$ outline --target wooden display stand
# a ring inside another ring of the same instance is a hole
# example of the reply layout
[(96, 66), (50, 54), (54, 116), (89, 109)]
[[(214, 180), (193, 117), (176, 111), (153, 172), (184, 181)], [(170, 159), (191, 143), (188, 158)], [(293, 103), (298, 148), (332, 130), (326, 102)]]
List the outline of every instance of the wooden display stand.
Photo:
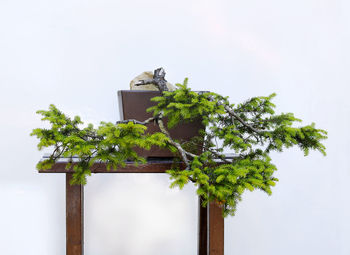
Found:
[[(65, 168), (69, 160), (61, 159), (50, 169), (39, 172), (42, 173), (62, 173), (66, 174), (66, 255), (84, 255), (84, 187), (81, 185), (75, 185), (71, 186), (69, 183), (73, 174), (73, 169), (66, 170)], [(199, 205), (198, 236), (198, 255), (224, 255), (224, 219), (222, 215), (222, 208), (218, 205), (214, 203), (210, 203), (206, 208), (202, 207), (199, 200), (198, 207)], [(117, 169), (112, 169), (108, 171), (105, 163), (96, 163), (92, 168), (92, 173), (165, 173), (166, 170), (170, 169), (173, 163), (171, 160), (159, 158), (159, 159), (148, 160), (147, 164), (136, 166), (132, 162), (128, 162), (125, 167), (121, 167)], [(115, 254), (119, 254), (117, 250)]]

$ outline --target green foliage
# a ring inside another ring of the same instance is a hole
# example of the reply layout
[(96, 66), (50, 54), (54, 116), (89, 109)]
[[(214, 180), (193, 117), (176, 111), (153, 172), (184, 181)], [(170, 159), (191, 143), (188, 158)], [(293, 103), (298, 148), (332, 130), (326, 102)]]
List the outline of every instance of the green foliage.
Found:
[[(284, 148), (298, 146), (307, 156), (310, 150), (317, 150), (325, 155), (325, 146), (320, 142), (327, 138), (327, 132), (321, 129), (316, 129), (314, 124), (298, 127), (294, 124), (302, 122), (291, 113), (275, 114), (275, 105), (271, 102), (275, 94), (265, 97), (254, 97), (241, 104), (234, 105), (229, 103), (228, 98), (211, 92), (196, 93), (187, 88), (187, 78), (183, 84), (177, 84), (178, 89), (174, 91), (165, 91), (162, 96), (151, 99), (158, 104), (146, 110), (156, 117), (162, 116), (168, 118), (168, 128), (172, 128), (180, 123), (201, 120), (205, 128), (201, 131), (201, 135), (194, 138), (189, 142), (179, 143), (183, 153), (174, 145), (174, 141), (164, 133), (145, 134), (146, 127), (142, 125), (131, 122), (124, 124), (101, 123), (97, 130), (90, 124), (83, 129), (79, 116), (71, 120), (51, 104), (49, 111), (37, 111), (43, 116), (42, 120), (51, 122), (51, 129), (34, 129), (31, 135), (36, 135), (39, 139), (38, 148), (53, 147), (54, 151), (49, 159), (38, 163), (37, 169), (49, 169), (60, 156), (69, 157), (76, 156), (80, 159), (79, 163), (74, 165), (75, 175), (72, 183), (86, 183), (86, 176), (90, 175), (94, 162), (107, 162), (108, 168), (116, 168), (125, 164), (127, 158), (139, 163), (145, 160), (136, 154), (133, 148), (138, 147), (148, 149), (152, 146), (164, 147), (178, 152), (180, 160), (185, 161), (184, 154), (188, 161), (187, 169), (182, 170), (175, 167), (167, 171), (172, 181), (171, 187), (183, 188), (188, 182), (193, 182), (197, 187), (197, 193), (202, 199), (204, 205), (211, 201), (221, 204), (224, 209), (224, 215), (234, 215), (237, 204), (245, 190), (253, 191), (259, 189), (270, 195), (271, 189), (278, 180), (273, 176), (277, 168), (271, 161), (269, 154), (274, 151), (282, 152)], [(224, 152), (232, 151), (236, 155), (231, 159), (225, 158)], [(198, 147), (202, 147), (202, 153), (198, 153)]]
[[(83, 123), (77, 115), (73, 120), (68, 117), (57, 109), (54, 105), (50, 105), (49, 111), (42, 110), (37, 112), (43, 116), (42, 120), (47, 121), (51, 124), (51, 129), (44, 129), (38, 128), (33, 130), (32, 135), (39, 138), (38, 149), (40, 150), (46, 147), (53, 147), (54, 150), (49, 158), (37, 164), (37, 169), (42, 170), (48, 169), (61, 157), (71, 158), (78, 157), (80, 161), (74, 165), (74, 175), (72, 180), (72, 184), (86, 184), (86, 176), (91, 174), (91, 168), (95, 162), (106, 162), (108, 169), (115, 168), (125, 165), (125, 161), (129, 159), (139, 163), (145, 162), (145, 159), (137, 155), (133, 148), (138, 147), (148, 149), (153, 145), (162, 147), (166, 146), (168, 139), (163, 133), (156, 133), (151, 135), (145, 134), (146, 126), (130, 122), (123, 124), (117, 124), (101, 122), (100, 126), (96, 130), (91, 123), (85, 128), (81, 127)], [(68, 163), (67, 170), (73, 165)]]
[[(187, 80), (182, 84), (177, 84), (178, 90), (171, 92), (164, 92), (162, 97), (153, 98), (157, 105), (147, 110), (155, 115), (161, 113), (170, 120), (167, 127), (171, 128), (184, 121), (191, 121), (201, 119), (205, 127), (202, 139), (197, 139), (197, 144), (192, 144), (193, 148), (203, 145), (203, 153), (192, 159), (190, 167), (182, 171), (174, 169), (168, 171), (172, 180), (172, 187), (177, 186), (181, 188), (190, 181), (194, 182), (197, 187), (197, 194), (202, 197), (204, 205), (211, 201), (215, 201), (223, 205), (225, 215), (234, 215), (237, 204), (245, 190), (251, 191), (258, 189), (271, 195), (271, 187), (275, 185), (278, 180), (273, 175), (277, 168), (271, 162), (269, 153), (273, 151), (281, 151), (285, 148), (297, 146), (308, 156), (309, 150), (317, 150), (325, 155), (325, 148), (321, 141), (327, 138), (327, 131), (316, 129), (314, 124), (298, 127), (293, 126), (302, 121), (290, 113), (275, 114), (275, 105), (270, 101), (275, 97), (275, 93), (265, 97), (254, 97), (241, 104), (233, 105), (229, 103), (228, 98), (211, 92), (197, 93), (187, 87)], [(231, 160), (226, 160), (224, 152), (233, 151), (237, 155)], [(215, 159), (223, 159), (219, 165)], [(233, 116), (230, 111), (234, 112), (238, 117)]]

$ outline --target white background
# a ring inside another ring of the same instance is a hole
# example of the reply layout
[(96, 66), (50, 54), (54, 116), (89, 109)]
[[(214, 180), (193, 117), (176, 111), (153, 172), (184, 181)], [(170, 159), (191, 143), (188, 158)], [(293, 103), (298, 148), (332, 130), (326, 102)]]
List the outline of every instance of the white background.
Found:
[[(329, 254), (350, 255), (350, 224), (349, 113), (350, 9), (349, 1), (342, 0), (190, 1), (146, 1), (68, 0), (55, 1), (33, 0), (0, 0), (0, 155), (1, 159), (0, 182), (0, 255), (60, 255), (65, 253), (64, 174), (38, 174), (34, 166), (43, 154), (36, 149), (37, 140), (29, 135), (32, 129), (43, 126), (35, 110), (46, 109), (51, 102), (70, 115), (79, 114), (85, 122), (118, 121), (117, 90), (128, 89), (129, 81), (141, 72), (163, 66), (167, 72), (167, 78), (171, 83), (182, 82), (185, 77), (189, 77), (189, 85), (195, 90), (209, 90), (229, 96), (232, 102), (240, 102), (250, 97), (278, 93), (275, 101), (279, 112), (293, 112), (307, 124), (315, 121), (318, 127), (329, 130), (329, 138), (326, 142), (328, 156), (324, 157), (314, 151), (306, 158), (301, 151), (292, 149), (272, 156), (279, 169), (276, 175), (280, 180), (270, 197), (258, 191), (245, 194), (235, 217), (227, 218), (225, 222), (225, 254), (256, 255)], [(100, 175), (89, 177), (86, 189), (86, 255), (163, 255), (196, 254), (196, 200), (193, 187), (189, 186), (182, 191), (168, 189), (169, 183), (166, 175)]]

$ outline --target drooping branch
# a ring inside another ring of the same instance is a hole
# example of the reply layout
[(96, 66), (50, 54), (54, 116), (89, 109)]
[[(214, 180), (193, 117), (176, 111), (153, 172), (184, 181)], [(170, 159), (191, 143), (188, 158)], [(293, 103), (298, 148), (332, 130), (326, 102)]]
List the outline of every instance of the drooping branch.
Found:
[(169, 140), (169, 143), (175, 147), (176, 147), (180, 154), (182, 159), (186, 165), (187, 168), (191, 167), (190, 166), (189, 161), (187, 156), (189, 156), (193, 158), (198, 156), (194, 154), (187, 151), (183, 149), (181, 145), (173, 140), (170, 135), (170, 134), (166, 128), (162, 119), (162, 115), (160, 113), (158, 116), (152, 117), (144, 121), (139, 121), (134, 119), (130, 119), (121, 121), (117, 121), (116, 124), (125, 124), (131, 122), (135, 124), (146, 125), (154, 121), (156, 122), (158, 126), (162, 133), (166, 135)]
[(156, 121), (158, 122), (159, 129), (160, 127), (161, 132), (167, 136), (169, 140), (169, 143), (176, 147), (179, 152), (181, 156), (181, 157), (186, 165), (187, 168), (191, 168), (190, 167), (189, 161), (187, 156), (189, 156), (193, 158), (197, 156), (197, 155), (194, 154), (186, 151), (186, 150), (183, 149), (181, 145), (173, 140), (170, 135), (163, 122), (162, 118), (160, 118)]

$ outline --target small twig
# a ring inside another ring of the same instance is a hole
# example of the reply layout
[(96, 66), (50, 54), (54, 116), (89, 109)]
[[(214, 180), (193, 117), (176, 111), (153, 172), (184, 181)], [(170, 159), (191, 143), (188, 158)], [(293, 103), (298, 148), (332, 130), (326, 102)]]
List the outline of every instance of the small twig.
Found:
[[(56, 142), (56, 147), (54, 151), (52, 152), (51, 157), (55, 162), (65, 151), (66, 147), (67, 148), (66, 144), (63, 148), (63, 143), (62, 145), (58, 145)], [(59, 149), (62, 148), (61, 150)], [(55, 153), (58, 152), (57, 154)]]
[(154, 121), (159, 117), (152, 117), (144, 121), (140, 121), (133, 119), (124, 120), (120, 121), (117, 121), (116, 124), (126, 124), (130, 122), (133, 122), (135, 124), (146, 125), (152, 122), (153, 121)]
[(220, 154), (210, 149), (207, 149), (219, 159), (223, 160), (225, 163), (229, 163), (229, 164), (233, 163), (233, 159), (232, 161), (226, 159), (225, 156), (225, 155)]

